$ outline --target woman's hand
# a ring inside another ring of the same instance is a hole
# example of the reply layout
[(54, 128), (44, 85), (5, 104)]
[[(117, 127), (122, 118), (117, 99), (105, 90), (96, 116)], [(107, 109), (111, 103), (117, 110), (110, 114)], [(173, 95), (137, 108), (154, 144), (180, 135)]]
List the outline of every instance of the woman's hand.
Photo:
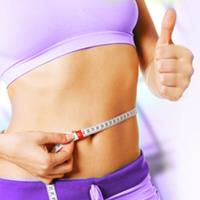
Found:
[[(6, 138), (5, 142), (2, 147), (4, 155), (3, 158), (19, 166), (27, 171), (35, 177), (36, 177), (40, 180), (45, 183), (51, 183), (54, 178), (61, 178), (64, 174), (69, 172), (72, 170), (73, 162), (73, 158), (72, 154), (74, 147), (74, 143), (73, 139), (67, 139), (66, 134), (34, 131), (25, 131), (27, 132), (10, 133), (3, 135), (8, 138)], [(62, 149), (56, 153), (52, 153), (50, 152), (52, 148), (56, 144), (64, 144)]]
[(169, 9), (165, 15), (162, 24), (161, 35), (157, 42), (154, 58), (152, 62), (145, 71), (145, 80), (149, 88), (156, 96), (174, 101), (178, 100), (183, 94), (186, 89), (189, 85), (192, 76), (194, 71), (192, 64), (193, 59), (193, 55), (190, 50), (182, 46), (173, 44), (172, 39), (171, 39), (176, 20), (176, 13), (173, 9)]

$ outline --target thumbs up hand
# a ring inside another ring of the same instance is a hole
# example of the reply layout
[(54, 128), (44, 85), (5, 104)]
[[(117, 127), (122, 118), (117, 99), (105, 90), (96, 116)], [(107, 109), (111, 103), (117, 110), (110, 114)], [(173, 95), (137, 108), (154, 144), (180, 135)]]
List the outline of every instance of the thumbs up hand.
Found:
[(172, 34), (175, 26), (176, 18), (176, 13), (174, 9), (169, 9), (165, 14), (162, 24), (161, 33), (159, 38), (157, 42), (154, 57), (152, 62), (145, 71), (145, 80), (150, 90), (157, 96), (161, 98), (165, 98), (174, 101), (178, 100), (183, 94), (186, 89), (189, 85), (191, 77), (194, 71), (192, 64), (193, 59), (193, 55), (190, 50), (182, 46), (173, 44), (172, 39)]

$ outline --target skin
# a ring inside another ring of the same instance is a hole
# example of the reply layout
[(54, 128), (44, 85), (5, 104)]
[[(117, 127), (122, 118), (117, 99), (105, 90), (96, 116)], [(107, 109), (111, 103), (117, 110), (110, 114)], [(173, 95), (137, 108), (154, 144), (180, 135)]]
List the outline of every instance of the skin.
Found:
[[(74, 52), (38, 67), (15, 80), (8, 88), (8, 94), (10, 98), (12, 109), (12, 117), (5, 134), (0, 135), (0, 177), (24, 179), (38, 179), (48, 184), (55, 178), (66, 178), (70, 179), (77, 178), (101, 177), (110, 173), (137, 159), (140, 153), (138, 135), (137, 116), (96, 134), (75, 142), (66, 139), (63, 133), (67, 130), (72, 130), (87, 127), (115, 116), (136, 106), (136, 100), (138, 73), (139, 66), (150, 89), (156, 96), (170, 100), (178, 100), (189, 84), (193, 72), (192, 61), (193, 57), (191, 52), (184, 47), (173, 44), (171, 38), (176, 16), (173, 10), (168, 11), (164, 17), (160, 37), (156, 33), (154, 25), (143, 0), (138, 1), (140, 14), (138, 22), (134, 31), (136, 47), (126, 44), (103, 45)], [(66, 146), (58, 153), (49, 153), (55, 143), (62, 143)]]
[(161, 98), (165, 98), (172, 101), (176, 101), (181, 98), (184, 92), (189, 85), (192, 76), (194, 72), (194, 69), (192, 65), (193, 59), (194, 57), (191, 51), (187, 48), (183, 46), (174, 44), (172, 40), (172, 34), (175, 26), (176, 18), (176, 13), (174, 9), (169, 9), (166, 13), (163, 20), (162, 24), (161, 33), (159, 39), (157, 40), (156, 47), (152, 62), (145, 71), (145, 79), (147, 84), (153, 93), (157, 96)]

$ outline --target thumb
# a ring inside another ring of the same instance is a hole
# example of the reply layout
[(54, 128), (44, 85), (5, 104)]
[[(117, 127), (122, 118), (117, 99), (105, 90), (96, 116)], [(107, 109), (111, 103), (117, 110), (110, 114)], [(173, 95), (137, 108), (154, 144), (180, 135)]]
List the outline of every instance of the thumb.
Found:
[(58, 133), (52, 132), (40, 132), (40, 134), (38, 138), (38, 142), (41, 144), (61, 144), (71, 142), (73, 139), (73, 134)]
[(172, 34), (175, 26), (176, 20), (176, 11), (172, 8), (170, 9), (168, 9), (165, 14), (162, 22), (161, 29), (161, 33), (159, 38), (157, 42), (157, 46), (166, 45), (164, 44), (169, 44), (173, 43), (172, 40)]

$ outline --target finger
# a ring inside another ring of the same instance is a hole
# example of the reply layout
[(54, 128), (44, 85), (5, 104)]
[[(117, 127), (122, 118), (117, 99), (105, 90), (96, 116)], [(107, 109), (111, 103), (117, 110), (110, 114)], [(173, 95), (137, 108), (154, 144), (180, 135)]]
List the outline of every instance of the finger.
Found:
[(62, 164), (56, 166), (52, 169), (50, 170), (49, 175), (52, 175), (63, 174), (67, 173), (71, 171), (73, 166), (73, 155), (71, 158)]
[(157, 46), (163, 46), (161, 45), (171, 44), (172, 42), (172, 34), (175, 26), (176, 20), (176, 12), (175, 10), (171, 8), (172, 9), (168, 9), (165, 14), (163, 19), (161, 27), (161, 31), (160, 36), (157, 42)]
[(161, 84), (160, 91), (161, 96), (172, 101), (177, 101), (182, 95), (182, 88), (177, 87), (173, 87), (163, 86)]
[(49, 174), (45, 176), (40, 177), (43, 179), (50, 180), (48, 179), (62, 178), (64, 175), (64, 173), (59, 173), (61, 174)]
[(185, 88), (188, 82), (185, 76), (184, 78), (183, 75), (178, 73), (174, 74), (175, 73), (163, 73), (159, 75), (159, 79), (161, 84), (165, 86), (172, 87), (178, 87)]
[(72, 141), (73, 141), (73, 135), (70, 137), (71, 134), (60, 133), (50, 132), (40, 132), (38, 135), (38, 143), (41, 144), (49, 144), (47, 143), (57, 144), (68, 143)]
[(191, 61), (193, 58), (193, 56), (190, 50), (180, 45), (176, 45), (170, 44), (172, 45), (164, 46), (156, 48), (155, 53), (155, 58), (156, 60), (163, 59), (178, 59), (187, 60)]
[(39, 180), (45, 184), (49, 184), (52, 183), (53, 179), (45, 178), (40, 177)]
[(190, 77), (194, 73), (194, 69), (191, 63), (184, 61), (186, 60), (169, 59), (160, 59), (162, 60), (157, 60), (156, 64), (156, 68), (159, 73), (179, 73), (186, 77)]
[(53, 179), (58, 179), (63, 178), (64, 174), (56, 174), (58, 175), (46, 176), (39, 177), (39, 180), (46, 184), (49, 184), (53, 182)]
[(60, 151), (56, 153), (49, 152), (48, 155), (49, 153), (50, 161), (50, 166), (53, 167), (55, 166), (63, 163), (71, 158), (74, 147), (74, 141), (70, 143), (63, 146), (62, 151)]
[(161, 59), (157, 61), (156, 64), (157, 71), (161, 73), (177, 73), (181, 72), (181, 66), (179, 66), (180, 64), (177, 59)]

